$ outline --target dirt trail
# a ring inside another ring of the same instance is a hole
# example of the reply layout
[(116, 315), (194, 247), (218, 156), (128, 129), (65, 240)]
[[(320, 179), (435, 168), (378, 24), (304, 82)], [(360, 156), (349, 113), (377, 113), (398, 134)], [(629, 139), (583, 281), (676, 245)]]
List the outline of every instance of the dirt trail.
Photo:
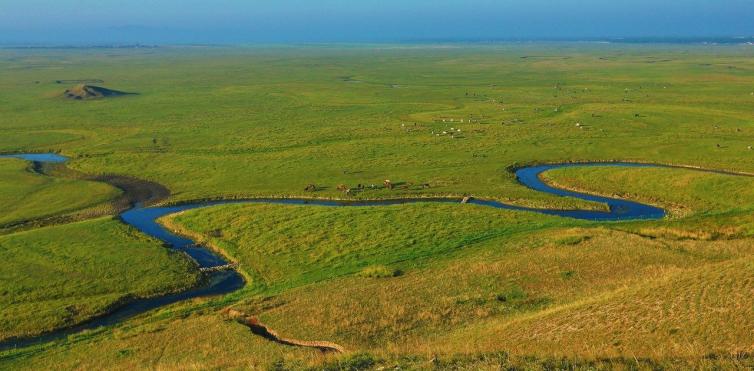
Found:
[(281, 344), (293, 346), (315, 348), (323, 352), (345, 353), (345, 349), (341, 346), (335, 343), (326, 341), (309, 341), (286, 338), (282, 337), (273, 330), (260, 322), (256, 317), (249, 315), (237, 310), (228, 308), (224, 311), (224, 315), (231, 319), (248, 327), (255, 334), (263, 337), (267, 339)]

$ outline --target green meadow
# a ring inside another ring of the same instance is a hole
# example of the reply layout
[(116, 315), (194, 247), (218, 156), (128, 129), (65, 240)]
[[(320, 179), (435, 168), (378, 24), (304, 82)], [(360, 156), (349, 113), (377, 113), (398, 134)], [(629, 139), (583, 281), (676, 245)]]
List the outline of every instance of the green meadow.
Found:
[[(690, 166), (754, 174), (754, 50), (750, 46), (523, 44), (258, 47), (165, 47), (153, 49), (1, 49), (0, 60), (0, 152), (58, 152), (71, 158), (67, 166), (79, 174), (129, 176), (163, 184), (172, 191), (165, 204), (198, 200), (261, 197), (376, 199), (471, 196), (533, 207), (600, 209), (603, 205), (536, 192), (519, 185), (510, 169), (535, 163), (619, 160)], [(237, 264), (247, 283), (244, 289), (222, 296), (189, 300), (150, 311), (116, 325), (89, 330), (54, 341), (0, 352), (0, 368), (159, 369), (226, 368), (355, 370), (399, 367), (405, 369), (638, 369), (741, 368), (754, 366), (754, 282), (750, 277), (754, 263), (754, 177), (675, 168), (592, 168), (555, 169), (542, 175), (548, 183), (570, 189), (639, 201), (665, 208), (669, 215), (661, 220), (600, 223), (471, 205), (427, 203), (373, 207), (243, 204), (216, 206), (170, 215), (160, 220), (166, 227), (206, 245)], [(29, 162), (0, 158), (0, 227), (47, 218), (53, 221), (40, 228), (1, 229), (0, 324), (2, 338), (34, 334), (77, 324), (107, 312), (126, 298), (155, 296), (196, 285), (201, 275), (190, 260), (120, 222), (114, 215), (89, 220), (83, 211), (105, 206), (122, 192), (102, 183), (34, 172)], [(246, 312), (287, 338), (336, 342), (347, 350), (341, 355), (271, 342), (224, 315), (226, 308)], [(97, 85), (135, 95), (76, 101), (61, 96), (76, 83), (56, 81), (102, 79)]]
[(31, 171), (29, 162), (17, 159), (0, 158), (0, 202), (4, 209), (0, 217), (0, 226), (9, 226), (13, 224), (45, 217), (64, 214), (99, 205), (119, 195), (119, 191), (105, 184), (71, 179), (63, 179), (45, 176)]
[(75, 325), (95, 316), (107, 313), (114, 304), (136, 297), (149, 297), (188, 288), (197, 282), (198, 275), (193, 272), (192, 262), (180, 255), (160, 247), (159, 243), (142, 236), (133, 230), (113, 220), (105, 218), (14, 233), (0, 236), (0, 250), (4, 259), (0, 303), (0, 339), (36, 334), (58, 328)]

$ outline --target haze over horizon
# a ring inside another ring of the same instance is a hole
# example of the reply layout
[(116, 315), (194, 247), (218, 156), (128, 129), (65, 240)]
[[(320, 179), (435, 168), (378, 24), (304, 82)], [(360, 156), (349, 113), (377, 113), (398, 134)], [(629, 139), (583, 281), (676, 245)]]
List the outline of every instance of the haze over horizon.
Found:
[(609, 38), (628, 37), (705, 37), (754, 35), (754, 2), (743, 0), (672, 0), (663, 2), (646, 0), (604, 2), (599, 0), (567, 0), (556, 2), (545, 0), (518, 0), (504, 1), (482, 0), (397, 0), (371, 1), (323, 0), (316, 2), (301, 0), (281, 0), (273, 2), (173, 0), (154, 1), (138, 0), (128, 2), (108, 0), (31, 0), (21, 1), (0, 0), (0, 43), (11, 44), (33, 43), (44, 44), (141, 43), (276, 43), (299, 42), (391, 42), (428, 40)]

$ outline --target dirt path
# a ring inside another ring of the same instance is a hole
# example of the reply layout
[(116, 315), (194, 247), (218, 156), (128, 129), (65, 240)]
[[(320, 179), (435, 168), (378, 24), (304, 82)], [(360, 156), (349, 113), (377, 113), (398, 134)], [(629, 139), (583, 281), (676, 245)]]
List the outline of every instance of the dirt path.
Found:
[(329, 352), (344, 353), (345, 349), (341, 346), (335, 343), (326, 341), (308, 341), (282, 337), (276, 332), (260, 322), (256, 317), (249, 315), (237, 310), (229, 308), (223, 311), (224, 315), (250, 328), (251, 332), (272, 341), (282, 344), (291, 346), (315, 348), (325, 353)]

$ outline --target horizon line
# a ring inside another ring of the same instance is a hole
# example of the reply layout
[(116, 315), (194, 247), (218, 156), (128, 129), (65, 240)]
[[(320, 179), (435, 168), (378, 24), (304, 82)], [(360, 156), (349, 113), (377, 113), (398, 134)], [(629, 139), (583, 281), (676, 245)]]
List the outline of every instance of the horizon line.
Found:
[(297, 45), (301, 46), (334, 45), (401, 45), (466, 44), (546, 43), (599, 43), (632, 44), (688, 44), (711, 45), (754, 45), (754, 36), (728, 35), (719, 36), (634, 36), (612, 37), (548, 37), (464, 38), (424, 38), (393, 40), (380, 40), (348, 41), (342, 40), (320, 41), (288, 41), (210, 42), (161, 42), (157, 43), (133, 41), (83, 42), (15, 42), (0, 41), (0, 47), (5, 49), (14, 48), (48, 48), (52, 49), (59, 48), (151, 48), (177, 46), (197, 47), (258, 46), (284, 46)]

